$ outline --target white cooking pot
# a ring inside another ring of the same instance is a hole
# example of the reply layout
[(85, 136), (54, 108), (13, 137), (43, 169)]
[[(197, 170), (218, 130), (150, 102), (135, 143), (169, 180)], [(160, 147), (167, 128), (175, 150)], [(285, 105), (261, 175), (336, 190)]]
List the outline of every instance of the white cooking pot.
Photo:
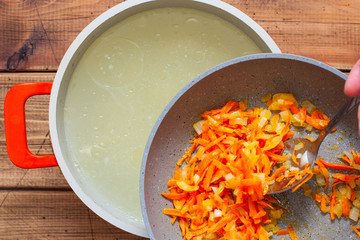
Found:
[[(14, 86), (7, 95), (5, 102), (5, 127), (8, 152), (10, 158), (17, 166), (25, 168), (47, 167), (59, 165), (68, 183), (80, 199), (95, 213), (113, 225), (131, 233), (144, 237), (148, 237), (142, 218), (135, 222), (131, 215), (118, 210), (118, 206), (109, 203), (104, 196), (83, 177), (69, 148), (71, 144), (65, 133), (67, 127), (64, 123), (64, 111), (65, 101), (73, 73), (84, 54), (94, 42), (98, 38), (111, 27), (129, 17), (144, 11), (166, 7), (173, 8), (177, 7), (195, 9), (221, 18), (244, 32), (258, 47), (263, 52), (280, 53), (279, 49), (267, 33), (249, 17), (237, 9), (221, 1), (213, 0), (128, 0), (108, 10), (93, 21), (82, 31), (68, 49), (62, 60), (53, 83), (27, 83)], [(50, 94), (49, 121), (52, 144), (55, 155), (45, 156), (36, 156), (27, 149), (24, 110), (24, 103), (28, 97), (39, 94)], [(134, 174), (129, 180), (138, 184), (138, 174)], [(136, 167), (140, 170), (141, 154)], [(135, 205), (140, 209), (140, 200)], [(173, 96), (179, 90), (175, 88)], [(128, 160), (119, 158), (119, 162)], [(123, 183), (116, 183), (121, 188)], [(112, 121), (105, 116), (106, 121)], [(139, 148), (145, 148), (145, 143)], [(122, 169), (118, 169), (121, 175)], [(114, 192), (114, 196), (120, 193)], [(83, 133), (79, 131), (79, 136)], [(135, 196), (136, 202), (138, 196)]]

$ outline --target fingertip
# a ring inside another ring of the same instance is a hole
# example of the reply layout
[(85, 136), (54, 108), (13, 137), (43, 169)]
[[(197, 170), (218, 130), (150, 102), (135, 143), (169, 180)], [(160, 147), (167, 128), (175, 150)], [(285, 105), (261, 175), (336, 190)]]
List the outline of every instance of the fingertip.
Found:
[(357, 118), (358, 120), (358, 133), (360, 137), (360, 106), (358, 106)]
[(360, 59), (359, 59), (351, 70), (347, 79), (345, 82), (344, 90), (345, 94), (349, 96), (350, 97), (354, 97), (360, 94)]

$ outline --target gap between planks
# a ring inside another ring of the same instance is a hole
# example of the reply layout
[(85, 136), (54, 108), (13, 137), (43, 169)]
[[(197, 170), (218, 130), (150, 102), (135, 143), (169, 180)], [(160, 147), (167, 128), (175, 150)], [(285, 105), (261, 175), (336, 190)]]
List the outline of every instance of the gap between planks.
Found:
[(50, 188), (42, 187), (0, 187), (0, 191), (10, 191), (15, 192), (26, 191), (33, 192), (31, 191), (46, 192), (73, 192), (72, 188), (68, 187), (69, 188), (58, 188), (48, 187)]

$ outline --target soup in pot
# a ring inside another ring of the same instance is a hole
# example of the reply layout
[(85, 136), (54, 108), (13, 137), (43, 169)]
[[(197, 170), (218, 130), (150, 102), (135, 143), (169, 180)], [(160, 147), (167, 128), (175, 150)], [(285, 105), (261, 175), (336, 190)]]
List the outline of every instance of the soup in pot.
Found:
[(120, 22), (103, 33), (87, 50), (73, 72), (66, 97), (64, 113), (64, 123), (66, 139), (71, 156), (83, 180), (96, 194), (95, 201), (103, 203), (104, 207), (111, 207), (113, 216), (125, 216), (135, 225), (145, 228), (142, 218), (139, 193), (139, 180), (142, 155), (150, 132), (157, 118), (173, 96), (195, 77), (206, 70), (220, 63), (233, 58), (261, 52), (258, 46), (243, 32), (228, 22), (214, 15), (193, 9), (179, 8), (160, 8), (139, 13)]

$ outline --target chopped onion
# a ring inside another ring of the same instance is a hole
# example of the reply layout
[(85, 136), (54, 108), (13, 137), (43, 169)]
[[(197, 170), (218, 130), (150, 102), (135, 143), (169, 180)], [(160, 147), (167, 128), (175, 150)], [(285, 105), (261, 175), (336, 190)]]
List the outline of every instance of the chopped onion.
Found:
[(194, 183), (197, 184), (199, 183), (200, 177), (198, 174), (195, 174), (194, 177)]
[(237, 188), (233, 190), (233, 194), (236, 196), (238, 196), (239, 192), (239, 189)]
[(274, 184), (275, 182), (275, 180), (269, 180), (271, 181), (267, 181), (268, 185)]
[(300, 169), (298, 167), (292, 166), (289, 168), (290, 173), (292, 171), (299, 171)]
[(292, 165), (292, 161), (290, 161), (291, 157), (291, 156), (292, 155), (288, 156), (288, 160), (285, 161), (283, 165), (287, 167), (289, 169)]
[(310, 132), (311, 132), (313, 128), (314, 127), (309, 124), (305, 123), (305, 129)]
[(265, 109), (261, 111), (259, 115), (262, 117), (267, 118), (265, 119), (270, 120), (271, 116), (271, 111), (266, 109)]
[(213, 210), (213, 201), (209, 199), (207, 199), (203, 201), (202, 204), (205, 209), (210, 212), (211, 211)]
[(209, 221), (214, 221), (214, 214), (215, 213), (211, 212), (209, 214)]
[(294, 146), (294, 150), (297, 151), (303, 148), (304, 148), (304, 144), (305, 143), (301, 142), (299, 143)]
[(291, 122), (294, 126), (299, 127), (305, 126), (304, 125), (304, 121), (301, 121), (300, 116), (298, 114), (294, 114), (292, 115), (291, 116)]
[(225, 180), (227, 180), (227, 181), (231, 179), (235, 178), (233, 174), (229, 173), (225, 175)]
[(321, 174), (316, 174), (316, 181), (319, 186), (325, 186), (326, 183), (325, 180), (324, 176)]
[(355, 206), (356, 208), (360, 208), (360, 200), (356, 199), (352, 202), (353, 206)]
[(281, 123), (279, 122), (276, 127), (275, 131), (277, 132), (275, 133), (279, 133), (282, 132), (286, 125), (283, 123)]
[(300, 122), (300, 118), (298, 114), (294, 114), (292, 115), (293, 117), (294, 122), (299, 123)]
[(347, 156), (352, 163), (354, 159), (354, 157), (351, 152), (345, 150), (344, 149), (343, 154)]
[(236, 117), (238, 118), (230, 119), (229, 122), (230, 124), (235, 125), (239, 125), (246, 126), (248, 122), (248, 118), (246, 117)]
[(259, 121), (258, 126), (259, 128), (263, 128), (267, 122), (269, 120), (265, 117), (261, 117)]
[(222, 211), (218, 209), (215, 209), (214, 212), (214, 217), (216, 218), (217, 217), (221, 217), (222, 215)]
[(202, 129), (203, 125), (206, 121), (207, 120), (201, 120), (197, 122), (193, 125), (193, 127), (196, 132), (196, 133), (200, 135), (202, 133)]
[(216, 187), (211, 187), (215, 195), (218, 195), (218, 188)]
[(303, 189), (305, 197), (306, 196), (310, 196), (312, 193), (312, 188), (306, 183), (302, 185), (302, 189)]
[(276, 209), (278, 210), (270, 210), (270, 217), (274, 219), (280, 219), (284, 213), (284, 210), (280, 209)]
[(342, 204), (337, 203), (334, 207), (334, 212), (339, 219), (342, 215), (343, 211), (343, 209)]
[(355, 190), (354, 192), (356, 199), (360, 200), (360, 190)]
[(281, 119), (284, 123), (285, 122), (288, 120), (289, 116), (289, 112), (287, 111), (281, 111), (280, 114)]
[(186, 165), (184, 166), (183, 166), (181, 171), (181, 175), (183, 179), (186, 179), (187, 170), (188, 166)]
[(306, 166), (305, 165), (309, 163), (308, 154), (309, 154), (308, 151), (305, 151), (303, 155), (301, 156), (299, 165), (301, 169), (302, 168)]
[(307, 111), (307, 112), (311, 114), (315, 109), (316, 111), (316, 106), (313, 105), (310, 101), (306, 100), (305, 101), (301, 103), (301, 107), (305, 108)]
[(260, 97), (261, 102), (266, 102), (272, 98), (272, 94), (270, 93), (268, 93), (262, 96), (261, 95), (261, 99)]
[(350, 186), (346, 185), (345, 186), (341, 186), (340, 185), (339, 190), (342, 196), (347, 198), (350, 199), (351, 197), (351, 190)]
[(352, 207), (349, 213), (349, 218), (356, 222), (358, 221), (360, 210), (359, 212), (359, 208), (355, 207)]

